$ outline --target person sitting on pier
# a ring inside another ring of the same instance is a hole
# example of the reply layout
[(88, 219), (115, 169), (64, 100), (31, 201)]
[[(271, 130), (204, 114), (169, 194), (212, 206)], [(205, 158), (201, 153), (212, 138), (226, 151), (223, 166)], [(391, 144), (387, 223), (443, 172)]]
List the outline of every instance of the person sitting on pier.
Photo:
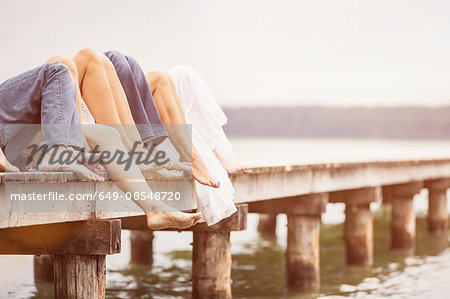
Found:
[(220, 180), (221, 185), (218, 189), (207, 188), (199, 184), (195, 184), (195, 198), (206, 222), (211, 225), (234, 213), (235, 207), (233, 202), (234, 194), (234, 189), (228, 175), (243, 172), (249, 172), (250, 168), (239, 164), (231, 146), (223, 130), (223, 125), (227, 124), (227, 119), (205, 82), (197, 72), (188, 66), (177, 66), (172, 68), (167, 72), (156, 71), (147, 73), (146, 79), (164, 123), (175, 124), (192, 124), (192, 142), (205, 163), (208, 172), (215, 178)]
[[(46, 64), (6, 81), (0, 85), (0, 124), (2, 131), (0, 138), (3, 151), (7, 145), (7, 158), (0, 150), (0, 165), (4, 170), (15, 172), (20, 171), (7, 160), (14, 160), (18, 155), (32, 140), (36, 134), (38, 130), (34, 131), (37, 127), (42, 127), (42, 140), (41, 145), (56, 146), (58, 151), (70, 149), (74, 151), (83, 151), (85, 147), (82, 132), (91, 147), (98, 146), (101, 151), (113, 151), (117, 150), (127, 153), (119, 134), (114, 128), (97, 125), (81, 129), (76, 103), (81, 100), (80, 94), (77, 82), (78, 77), (75, 63), (71, 59), (60, 56), (56, 56), (49, 59)], [(196, 224), (201, 217), (200, 213), (183, 213), (161, 202), (134, 200), (145, 211), (148, 227), (153, 230), (168, 228), (184, 229)], [(108, 163), (103, 165), (119, 187), (126, 193), (144, 192), (148, 195), (152, 192), (138, 167), (132, 163), (129, 170), (116, 163)], [(102, 177), (91, 171), (92, 165), (81, 165), (75, 162), (68, 165), (51, 164), (47, 162), (51, 152), (47, 152), (39, 162), (37, 169), (44, 172), (53, 171), (73, 172), (85, 179), (92, 181), (104, 181)], [(25, 133), (22, 124), (41, 124), (45, 125), (27, 127)], [(46, 124), (56, 125), (63, 125), (59, 128), (46, 126)], [(4, 127), (9, 124), (15, 124), (14, 129)], [(14, 149), (10, 150), (10, 141)]]
[[(77, 81), (81, 96), (79, 102), (80, 115), (83, 123), (92, 124), (103, 124), (112, 126), (118, 130), (125, 146), (130, 151), (134, 145), (139, 152), (146, 153), (150, 150), (155, 142), (161, 142), (168, 135), (164, 127), (159, 127), (157, 133), (155, 126), (148, 125), (136, 127), (134, 121), (127, 103), (126, 95), (113, 66), (109, 60), (103, 56), (103, 59), (92, 50), (88, 49), (82, 49), (72, 58), (76, 65), (78, 77)], [(139, 166), (144, 173), (149, 172), (154, 173), (163, 168), (168, 170), (185, 171), (191, 171), (192, 164), (179, 162), (176, 158), (169, 157), (170, 161), (158, 167), (155, 164), (147, 165), (140, 164)], [(154, 154), (158, 150), (153, 150)]]
[[(70, 150), (77, 153), (84, 148), (83, 139), (80, 128), (78, 114), (75, 103), (76, 88), (68, 67), (58, 62), (48, 62), (40, 66), (7, 80), (0, 84), (0, 171), (16, 172), (20, 170), (8, 162), (15, 160), (22, 151), (32, 140), (37, 133), (42, 129), (42, 139), (41, 146), (56, 149), (56, 151), (47, 151), (39, 162), (39, 170), (48, 172), (59, 171), (68, 171), (73, 172), (82, 178), (94, 181), (104, 180), (83, 164), (59, 165), (48, 162), (53, 153), (56, 158), (65, 151)], [(38, 126), (32, 124), (43, 124)]]
[[(95, 123), (92, 116), (84, 103), (79, 86), (80, 75), (75, 60), (61, 56), (56, 56), (51, 58), (52, 61), (57, 61), (66, 65), (71, 71), (77, 91), (76, 95), (82, 126), (83, 134), (87, 142), (87, 147), (93, 148), (97, 146), (100, 152), (109, 152), (118, 151), (128, 155), (129, 148), (127, 148), (123, 142), (124, 138), (116, 128), (121, 126), (112, 127)], [(134, 201), (146, 214), (147, 225), (150, 230), (159, 230), (168, 228), (185, 229), (195, 225), (201, 218), (201, 213), (184, 213), (160, 201), (144, 200), (136, 199), (132, 197)], [(128, 170), (125, 165), (119, 165), (119, 163), (105, 163), (104, 167), (120, 189), (126, 193), (133, 194), (151, 194), (152, 190), (147, 183), (141, 169), (134, 163), (130, 163)], [(90, 69), (91, 73), (88, 80), (92, 80), (97, 82), (101, 82), (103, 73)], [(110, 94), (111, 92), (108, 86), (109, 85), (96, 85), (96, 92), (100, 94)], [(120, 82), (117, 88), (121, 89)], [(83, 111), (83, 105), (86, 110)]]
[[(223, 131), (222, 127), (227, 121), (225, 116), (200, 76), (193, 69), (186, 67), (179, 67), (172, 69), (172, 75), (178, 84), (177, 88), (187, 91), (181, 96), (184, 101), (180, 101), (172, 80), (167, 73), (159, 72), (150, 73), (146, 78), (138, 63), (131, 57), (123, 55), (115, 50), (104, 53), (112, 62), (122, 85), (126, 93), (129, 107), (134, 118), (134, 122), (139, 124), (160, 123), (160, 115), (164, 124), (186, 124), (186, 119), (193, 123), (193, 145), (187, 141), (189, 134), (178, 128), (173, 130), (168, 125), (169, 137), (180, 154), (181, 159), (190, 160), (191, 147), (194, 167), (193, 173), (197, 173), (197, 182), (195, 182), (195, 198), (206, 222), (211, 225), (231, 215), (236, 211), (233, 201), (234, 190), (227, 174), (245, 171), (249, 171), (248, 167), (238, 165), (230, 144)], [(210, 173), (219, 178), (223, 182), (219, 188), (215, 189), (207, 188), (210, 184), (203, 182), (204, 187), (200, 184), (202, 180), (211, 181)], [(92, 59), (103, 59), (102, 55), (91, 50), (89, 54), (96, 57)], [(154, 98), (159, 111), (154, 111), (155, 107)]]

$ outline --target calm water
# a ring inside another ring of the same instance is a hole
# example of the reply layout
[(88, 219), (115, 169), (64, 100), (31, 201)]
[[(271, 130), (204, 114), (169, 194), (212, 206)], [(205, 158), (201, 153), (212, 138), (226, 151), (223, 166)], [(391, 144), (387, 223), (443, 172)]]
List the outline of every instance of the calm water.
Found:
[[(277, 238), (273, 239), (260, 238), (256, 231), (258, 215), (249, 215), (247, 232), (232, 232), (233, 271), (233, 297), (238, 298), (339, 298), (343, 297), (382, 298), (386, 297), (397, 298), (450, 298), (450, 253), (448, 233), (430, 234), (426, 232), (425, 218), (427, 206), (426, 191), (415, 197), (415, 208), (418, 213), (417, 226), (417, 245), (413, 252), (389, 249), (389, 209), (372, 205), (375, 215), (375, 245), (374, 266), (365, 268), (345, 266), (344, 261), (344, 248), (342, 238), (342, 223), (344, 219), (344, 206), (340, 204), (329, 204), (322, 218), (321, 235), (321, 289), (316, 293), (296, 293), (286, 290), (284, 277), (284, 255), (286, 243), (286, 216), (278, 215)], [(323, 140), (243, 140), (232, 140), (236, 150), (243, 159), (252, 165), (333, 162), (363, 160), (416, 159), (420, 157), (444, 157), (450, 153), (450, 142), (431, 141)], [(107, 298), (183, 298), (190, 297), (191, 283), (190, 278), (192, 233), (158, 232), (154, 242), (155, 262), (152, 268), (129, 264), (129, 232), (123, 231), (122, 254), (107, 257)], [(34, 284), (32, 269), (32, 256), (0, 256), (0, 298), (52, 298), (52, 284)]]

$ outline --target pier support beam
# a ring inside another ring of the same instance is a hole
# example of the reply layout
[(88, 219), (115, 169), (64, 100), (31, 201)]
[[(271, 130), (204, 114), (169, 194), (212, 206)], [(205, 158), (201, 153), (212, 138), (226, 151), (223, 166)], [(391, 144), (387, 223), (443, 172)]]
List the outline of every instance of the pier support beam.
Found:
[(149, 231), (131, 231), (130, 236), (131, 258), (131, 263), (146, 265), (153, 265), (153, 241), (154, 237), (153, 232)]
[(329, 202), (337, 203), (338, 202), (346, 204), (344, 230), (344, 235), (346, 254), (346, 263), (357, 265), (373, 265), (373, 219), (370, 207), (370, 203), (381, 201), (381, 188), (377, 187), (371, 187), (365, 188), (342, 191), (330, 193)]
[(259, 220), (257, 229), (260, 235), (268, 237), (276, 237), (277, 214), (259, 214)]
[(23, 254), (36, 255), (49, 254), (54, 256), (54, 281), (55, 298), (63, 299), (105, 298), (105, 277), (106, 273), (105, 262), (105, 256), (110, 254), (119, 253), (121, 244), (121, 220), (91, 220), (89, 221), (69, 222), (54, 224), (50, 224), (13, 228), (0, 230), (0, 254)]
[(192, 228), (193, 234), (192, 279), (192, 294), (193, 298), (231, 298), (231, 256), (230, 231), (238, 231), (246, 229), (246, 218), (248, 211), (248, 207), (245, 203), (241, 205), (237, 205), (238, 211), (230, 217), (221, 221), (214, 225), (209, 227), (204, 224), (197, 225)]
[(412, 183), (389, 186), (383, 188), (383, 197), (386, 197), (391, 204), (392, 208), (391, 225), (391, 248), (413, 248), (415, 244), (415, 239), (416, 217), (413, 204), (413, 199), (415, 195), (419, 193), (422, 187), (422, 182), (414, 182)]
[(320, 284), (319, 250), (320, 250), (319, 240), (320, 224), (320, 216), (324, 212), (328, 198), (328, 193), (319, 193), (293, 197), (249, 203), (249, 211), (255, 213), (283, 213), (287, 214), (288, 222), (288, 229), (286, 259), (286, 277), (288, 288), (295, 290), (308, 290), (318, 288)]
[(440, 231), (447, 230), (448, 226), (447, 198), (447, 190), (450, 186), (450, 179), (444, 179), (438, 180), (426, 181), (424, 185), (428, 190), (428, 215), (427, 219), (429, 231)]

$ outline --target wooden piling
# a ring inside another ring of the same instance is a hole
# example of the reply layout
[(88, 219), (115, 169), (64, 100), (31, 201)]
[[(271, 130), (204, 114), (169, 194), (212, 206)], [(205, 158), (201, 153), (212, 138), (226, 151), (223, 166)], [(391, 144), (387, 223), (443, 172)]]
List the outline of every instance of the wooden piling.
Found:
[(56, 299), (101, 298), (105, 298), (106, 274), (106, 262), (105, 255), (75, 255), (69, 254), (67, 255), (55, 255), (54, 259), (55, 275), (55, 282), (54, 295)]
[(230, 231), (240, 231), (246, 229), (246, 219), (248, 211), (248, 204), (240, 204), (236, 213), (214, 225), (210, 226), (204, 224), (199, 224), (190, 229), (193, 231), (192, 281), (192, 294), (193, 298), (221, 298), (219, 299), (231, 298), (231, 270)]
[(54, 281), (54, 276), (53, 257), (50, 255), (43, 255), (39, 256), (34, 256), (33, 265), (34, 274), (34, 278), (35, 282), (46, 282), (50, 283)]
[(450, 180), (434, 180), (425, 182), (425, 186), (428, 190), (428, 215), (427, 219), (429, 231), (445, 231), (448, 227), (447, 197), (447, 190), (450, 186)]
[(346, 209), (345, 211), (346, 217), (344, 224), (344, 237), (346, 253), (346, 263), (357, 265), (373, 265), (373, 219), (369, 204), (376, 202), (381, 202), (381, 187), (370, 187), (364, 188), (333, 192), (329, 196), (329, 202), (334, 203), (346, 203)]
[(231, 298), (231, 263), (230, 236), (230, 232), (194, 232), (193, 243), (193, 266), (192, 270), (193, 298)]
[(105, 279), (106, 275), (105, 256), (111, 254), (119, 253), (121, 244), (121, 220), (92, 220), (84, 221), (49, 224), (13, 228), (0, 230), (0, 254), (26, 254), (37, 255), (48, 254), (53, 255), (54, 271), (54, 282), (55, 298), (63, 299), (105, 298)]
[(346, 254), (346, 263), (360, 265), (373, 265), (373, 219), (369, 204), (364, 205), (346, 205), (346, 209), (345, 211), (346, 217), (344, 225), (344, 235)]
[(259, 220), (257, 229), (260, 235), (268, 237), (276, 237), (277, 214), (259, 214)]
[(320, 257), (319, 246), (320, 217), (316, 215), (288, 215), (288, 233), (287, 240), (286, 263), (286, 273), (287, 283), (290, 288), (303, 290), (319, 288), (320, 280), (320, 270), (319, 263)]
[(385, 187), (383, 190), (383, 196), (387, 197), (392, 206), (391, 219), (391, 248), (413, 248), (415, 244), (415, 239), (416, 217), (414, 209), (413, 200), (414, 196), (419, 193), (422, 187), (422, 182), (412, 182), (414, 183), (403, 184)]
[(318, 193), (307, 195), (255, 202), (249, 204), (249, 211), (255, 213), (283, 213), (287, 214), (288, 220), (288, 229), (286, 259), (286, 279), (288, 287), (295, 290), (303, 290), (314, 289), (318, 287), (320, 283), (319, 250), (320, 215), (324, 212), (328, 198), (328, 193)]
[(153, 232), (149, 231), (131, 231), (130, 236), (131, 258), (131, 263), (146, 265), (152, 265), (153, 261), (153, 242), (154, 236)]

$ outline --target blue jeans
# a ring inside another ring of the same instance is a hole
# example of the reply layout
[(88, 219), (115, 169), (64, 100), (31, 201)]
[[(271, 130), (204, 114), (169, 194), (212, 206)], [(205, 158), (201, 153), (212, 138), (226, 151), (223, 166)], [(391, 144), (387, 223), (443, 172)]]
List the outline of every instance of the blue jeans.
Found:
[(0, 146), (6, 150), (5, 154), (8, 160), (13, 161), (32, 140), (38, 131), (42, 128), (42, 140), (41, 144), (50, 147), (56, 145), (72, 146), (82, 149), (84, 146), (76, 104), (76, 86), (69, 70), (65, 65), (56, 62), (42, 65), (8, 80), (0, 84)]
[(126, 95), (134, 121), (137, 125), (138, 130), (144, 143), (161, 143), (168, 135), (164, 125), (162, 122), (143, 71), (135, 59), (124, 55), (117, 51), (109, 51), (104, 53), (112, 62)]

